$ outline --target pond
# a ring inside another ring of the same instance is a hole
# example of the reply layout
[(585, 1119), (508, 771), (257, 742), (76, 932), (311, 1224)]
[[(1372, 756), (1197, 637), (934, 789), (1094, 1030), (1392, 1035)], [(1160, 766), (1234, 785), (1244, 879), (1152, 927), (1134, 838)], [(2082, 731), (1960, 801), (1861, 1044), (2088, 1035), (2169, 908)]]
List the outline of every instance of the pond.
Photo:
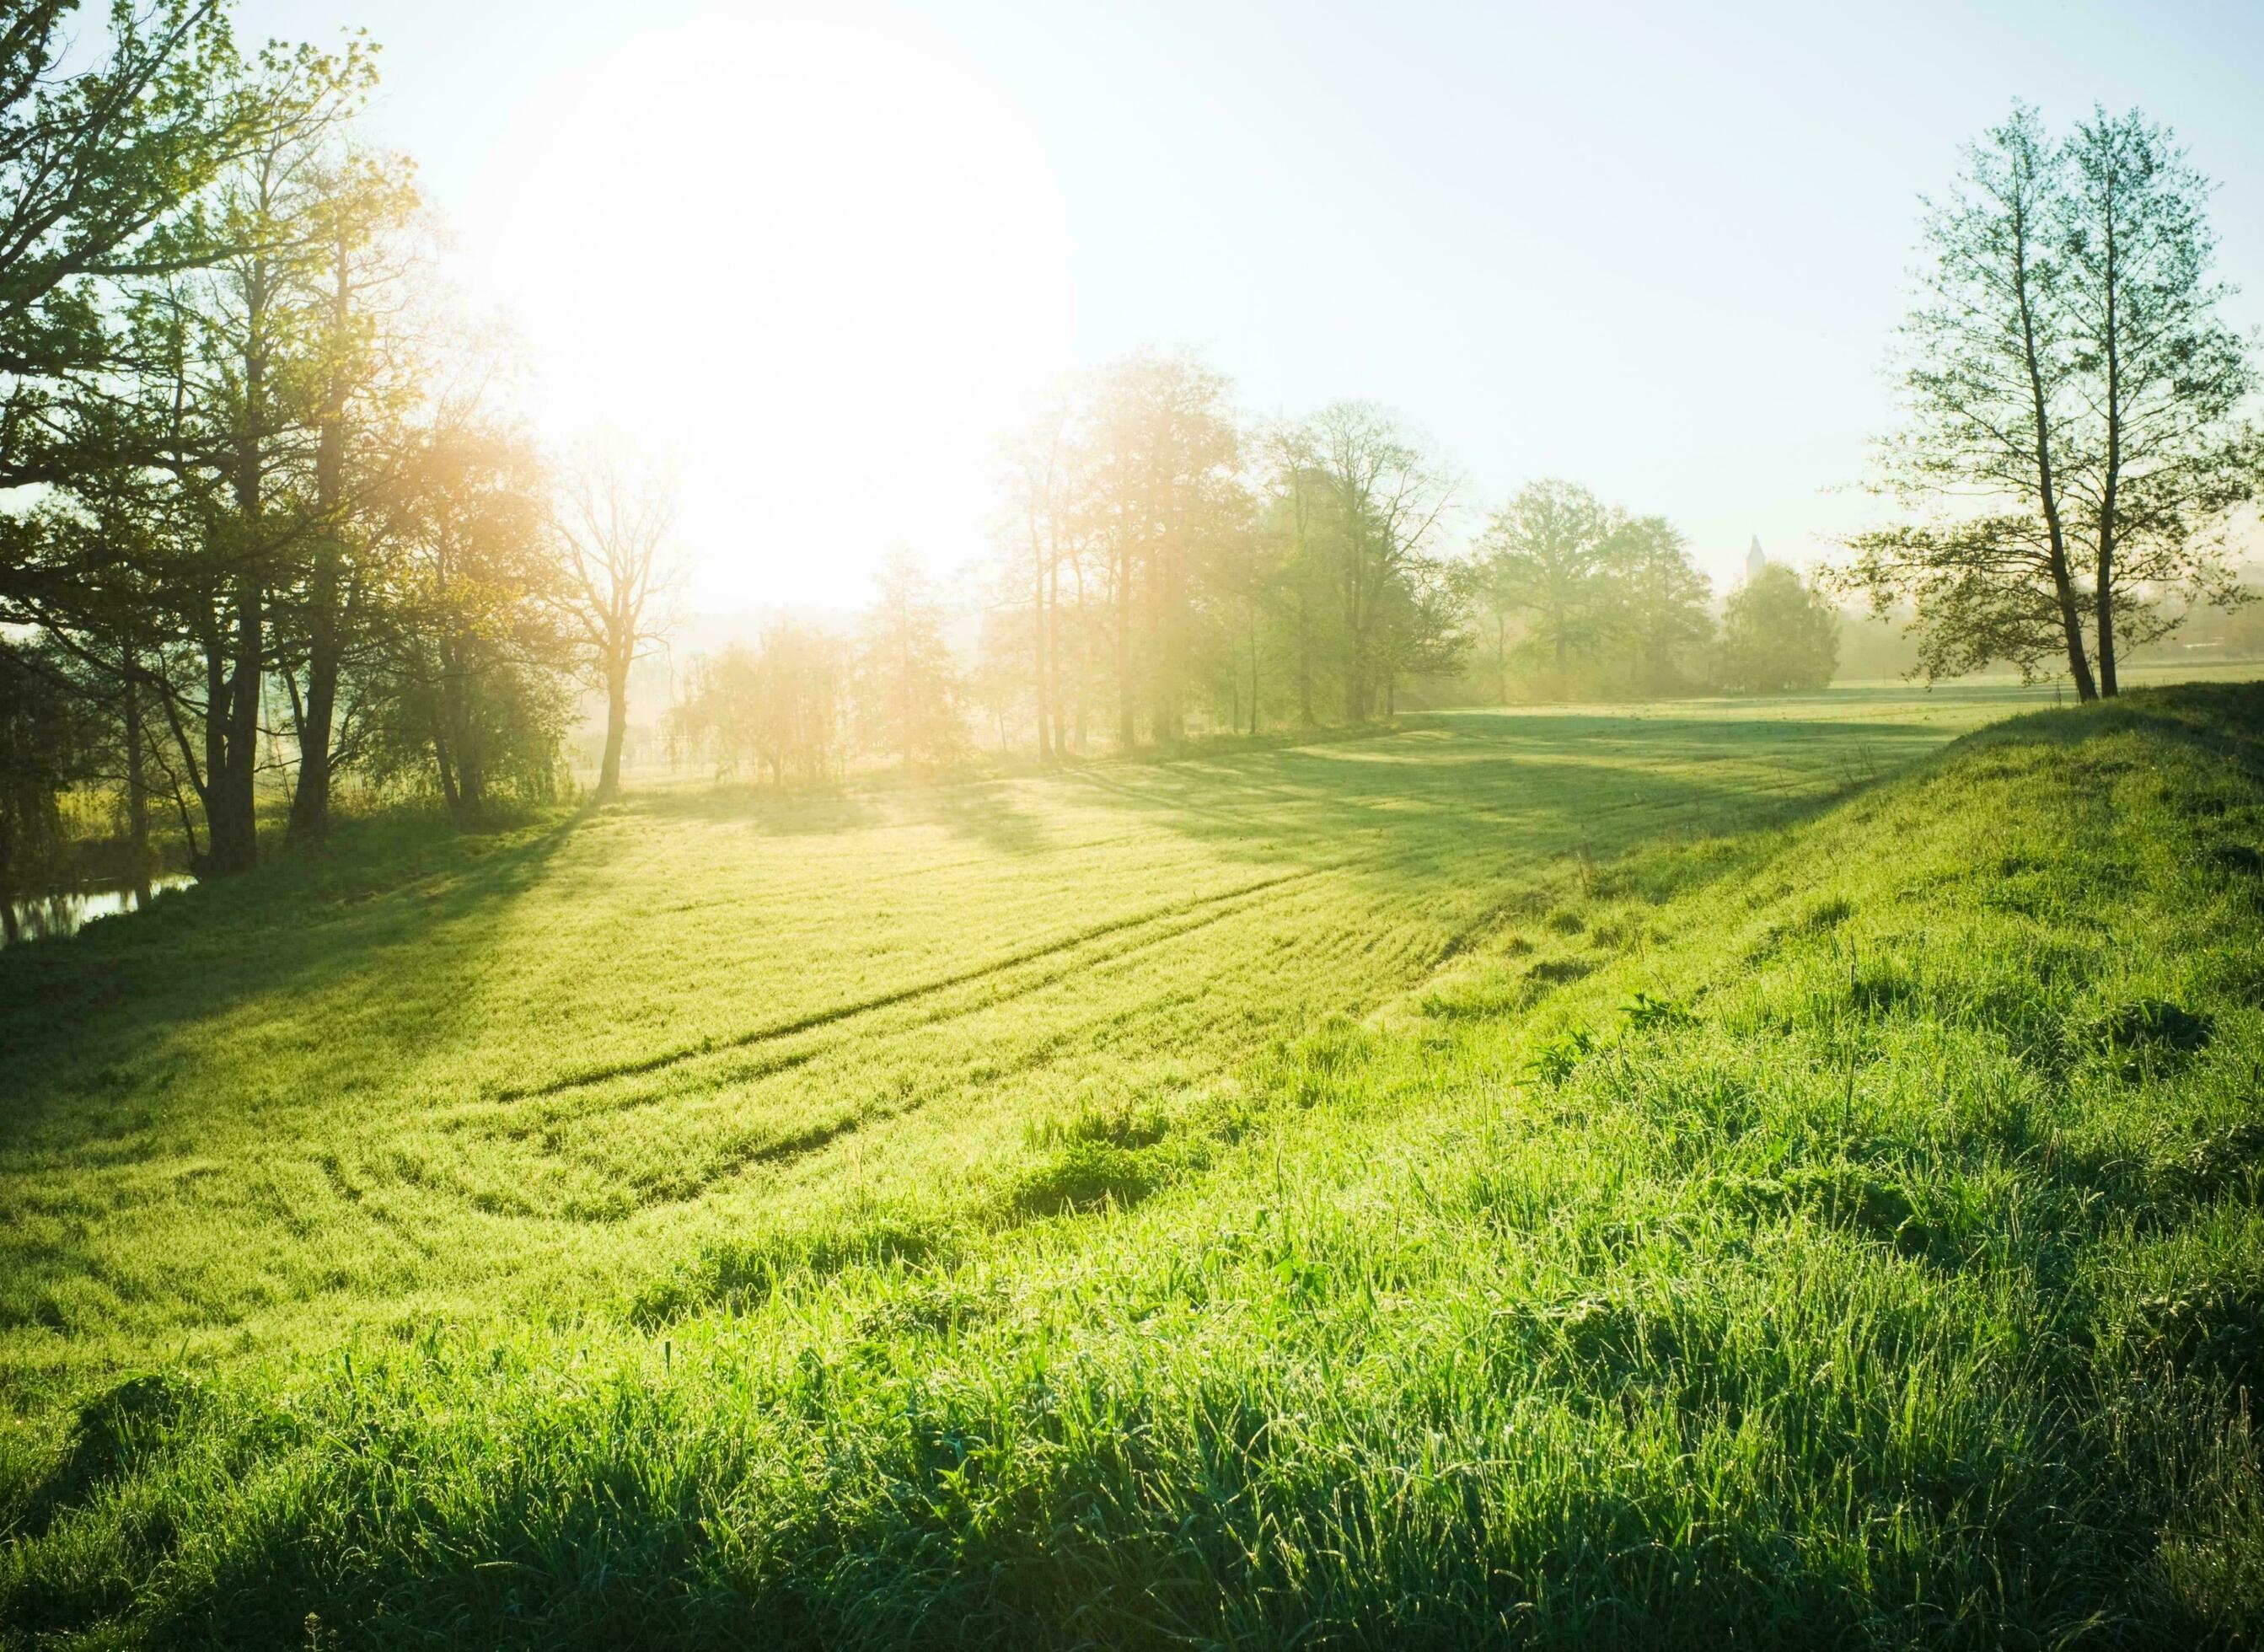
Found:
[[(22, 900), (11, 904), (18, 938), (27, 941), (69, 935), (94, 918), (133, 910), (139, 905), (131, 888), (120, 887), (113, 888), (65, 892)], [(151, 899), (192, 881), (186, 874), (161, 875), (151, 880)], [(0, 944), (5, 944), (4, 933), (0, 933)]]

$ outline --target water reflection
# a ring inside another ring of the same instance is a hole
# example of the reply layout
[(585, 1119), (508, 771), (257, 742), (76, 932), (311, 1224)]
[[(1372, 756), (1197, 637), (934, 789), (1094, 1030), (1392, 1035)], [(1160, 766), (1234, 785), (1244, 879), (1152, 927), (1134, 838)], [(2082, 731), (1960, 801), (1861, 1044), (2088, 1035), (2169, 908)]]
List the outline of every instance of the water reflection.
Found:
[[(69, 935), (94, 918), (134, 910), (140, 905), (132, 888), (123, 887), (109, 889), (67, 892), (11, 902), (12, 925), (0, 926), (0, 945), (11, 938), (25, 941)], [(185, 874), (170, 874), (151, 879), (151, 898), (192, 881)]]

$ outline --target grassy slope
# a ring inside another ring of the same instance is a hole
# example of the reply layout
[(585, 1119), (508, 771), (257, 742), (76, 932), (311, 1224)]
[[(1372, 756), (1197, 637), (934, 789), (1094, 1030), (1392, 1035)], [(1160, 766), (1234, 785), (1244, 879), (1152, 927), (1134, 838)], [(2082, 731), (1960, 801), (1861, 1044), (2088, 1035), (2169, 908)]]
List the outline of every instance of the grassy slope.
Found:
[[(574, 1314), (555, 1285), (522, 1323), (401, 1314), (284, 1360), (223, 1362), (199, 1379), (156, 1351), (172, 1322), (75, 1298), (96, 1351), (148, 1347), (160, 1372), (108, 1386), (61, 1438), (33, 1418), (8, 1437), (0, 1624), (130, 1639), (282, 1641), (309, 1631), (373, 1642), (725, 1643), (784, 1634), (836, 1643), (1459, 1643), (1505, 1632), (1539, 1641), (2096, 1640), (2180, 1645), (2264, 1629), (2264, 1503), (2247, 1405), (2264, 1364), (2260, 858), (2264, 837), (2264, 692), (2226, 687), (2021, 720), (1803, 825), (1642, 852), (1555, 891), (1534, 869), (1458, 905), (1467, 859), (1435, 876), (1433, 929), (1404, 948), (1413, 992), (1272, 1045), (1254, 1061), (1192, 1063), (1158, 1100), (1144, 1076), (1081, 1084), (1014, 1126), (969, 1112), (1005, 1164), (965, 1198), (862, 1181), (795, 1220), (701, 1222), (656, 1266), (602, 1266)], [(13, 1199), (88, 1165), (106, 1084), (134, 1129), (163, 1138), (163, 1073), (99, 1049), (49, 1058), (53, 1100), (11, 1139)], [(110, 1228), (84, 1213), (40, 1240), (76, 1263)], [(52, 1366), (27, 1325), (9, 1349), (18, 1373)], [(1407, 911), (1407, 888), (1314, 915)], [(536, 1078), (609, 1059), (585, 1038)], [(436, 1106), (499, 1105), (493, 1076), (467, 1090)], [(1194, 1014), (1136, 1054), (1162, 1064)], [(143, 1188), (161, 1222), (182, 1196)]]
[(863, 793), (786, 804), (703, 786), (649, 794), (570, 823), (467, 843), (403, 828), (370, 832), (329, 861), (272, 868), (253, 888), (200, 889), (64, 946), (0, 954), (0, 1032), (17, 1094), (0, 1115), (0, 1394), (23, 1408), (159, 1357), (222, 1358), (337, 1341), (342, 1330), (634, 1295), (706, 1244), (835, 1234), (871, 1211), (1011, 1200), (1033, 1158), (1028, 1131), (1096, 1107), (1189, 1107), (1253, 1052), (1334, 1011), (1364, 1015), (1567, 869), (1569, 851), (1607, 855), (1659, 835), (1752, 825), (1928, 750), (2005, 702), (1990, 694), (1922, 698), (1904, 692), (1658, 714), (1453, 718), (1396, 735), (1157, 764), (1096, 764), (1065, 778)]

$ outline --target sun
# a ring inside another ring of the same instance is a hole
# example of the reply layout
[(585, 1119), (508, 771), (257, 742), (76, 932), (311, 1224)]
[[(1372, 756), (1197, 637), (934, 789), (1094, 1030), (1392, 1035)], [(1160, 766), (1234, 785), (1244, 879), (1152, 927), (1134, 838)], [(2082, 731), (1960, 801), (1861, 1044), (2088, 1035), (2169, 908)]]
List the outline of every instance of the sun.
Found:
[(751, 15), (715, 11), (677, 28), (653, 31), (549, 83), (525, 103), (466, 202), (462, 247), (475, 284), (511, 311), (531, 361), (538, 421), (561, 433), (589, 423), (620, 426), (671, 452), (684, 482), (684, 535), (704, 606), (860, 601), (864, 574), (898, 540), (941, 568), (980, 552), (995, 436), (1070, 361), (1074, 323), (1069, 236), (1061, 192), (1031, 123), (971, 58), (934, 26), (901, 14), (847, 5)]

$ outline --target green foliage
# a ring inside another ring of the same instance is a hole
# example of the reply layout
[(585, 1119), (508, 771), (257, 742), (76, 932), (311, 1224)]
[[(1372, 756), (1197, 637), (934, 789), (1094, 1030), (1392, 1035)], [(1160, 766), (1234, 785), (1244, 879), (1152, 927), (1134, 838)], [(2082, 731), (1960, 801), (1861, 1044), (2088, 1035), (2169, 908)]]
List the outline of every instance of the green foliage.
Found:
[[(1845, 716), (1458, 717), (1382, 738), (962, 788), (752, 801), (692, 789), (499, 839), (374, 838), (176, 901), (68, 943), (0, 953), (0, 1024), (25, 1089), (0, 1129), (0, 1367), (17, 1424), (0, 1433), (0, 1627), (101, 1643), (622, 1645), (834, 1644), (2244, 1645), (2264, 1632), (2264, 1527), (2251, 1400), (2264, 1368), (2257, 1063), (2264, 1057), (2264, 911), (2210, 849), (2264, 843), (2264, 695), (2190, 688), (2018, 719), (1927, 756), (2007, 697), (1847, 698)], [(1843, 747), (1863, 739), (1897, 772), (1836, 805)], [(1536, 1063), (1615, 1019), (1547, 1082)]]
[(0, 634), (0, 914), (9, 941), (17, 938), (13, 902), (62, 879), (68, 859), (61, 813), (62, 793), (88, 772), (92, 718), (69, 679), (69, 661), (58, 649), (17, 643)]
[(1571, 482), (1542, 480), (1521, 489), (1494, 518), (1456, 576), (1471, 613), (1473, 643), (1485, 686), (1503, 704), (1513, 697), (1617, 699), (1689, 692), (1703, 677), (1703, 645), (1711, 634), (1708, 581), (1690, 561), (1687, 539), (1662, 517), (1633, 518)]
[(1770, 562), (1730, 598), (1722, 626), (1716, 669), (1720, 685), (1733, 692), (1754, 693), (1812, 692), (1828, 686), (1837, 666), (1840, 617), (1822, 591), (1805, 583), (1792, 569)]
[(2259, 380), (2246, 340), (2219, 313), (2231, 290), (2210, 273), (2217, 246), (2206, 208), (2211, 188), (2166, 130), (2137, 111), (2094, 116), (2057, 140), (2034, 109), (2016, 103), (2008, 118), (1968, 148), (1953, 191), (1929, 207), (1922, 229), (1919, 292), (1904, 328), (1898, 361), (1906, 416), (1882, 446), (1876, 484), (1911, 517), (1857, 536), (1840, 586), (1865, 595), (1876, 617), (1907, 603), (1923, 671), (1935, 678), (2008, 661), (2028, 677), (2064, 670), (2083, 699), (2116, 692), (2121, 653), (2170, 634), (2195, 608), (2245, 604), (2226, 526), (2264, 484), (2264, 449), (2246, 408)]

